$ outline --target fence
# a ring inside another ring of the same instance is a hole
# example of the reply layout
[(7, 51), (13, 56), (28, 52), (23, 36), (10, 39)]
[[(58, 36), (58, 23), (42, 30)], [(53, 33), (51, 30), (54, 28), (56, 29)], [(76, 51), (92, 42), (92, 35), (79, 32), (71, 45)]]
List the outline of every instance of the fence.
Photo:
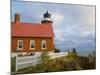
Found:
[[(31, 56), (26, 56), (20, 57), (16, 56), (16, 72), (20, 69), (26, 68), (29, 67), (34, 66), (41, 63), (41, 54), (37, 55)], [(63, 56), (67, 56), (68, 54), (68, 52), (61, 52), (59, 53), (49, 53), (50, 59), (53, 59), (58, 58)]]
[(59, 53), (50, 53), (49, 55), (51, 59), (59, 58), (60, 57), (67, 56), (68, 54), (68, 52), (61, 52)]
[(16, 72), (20, 69), (26, 68), (29, 67), (34, 66), (41, 63), (41, 58), (39, 54), (38, 56), (36, 55), (34, 56), (26, 56), (20, 57), (16, 56)]

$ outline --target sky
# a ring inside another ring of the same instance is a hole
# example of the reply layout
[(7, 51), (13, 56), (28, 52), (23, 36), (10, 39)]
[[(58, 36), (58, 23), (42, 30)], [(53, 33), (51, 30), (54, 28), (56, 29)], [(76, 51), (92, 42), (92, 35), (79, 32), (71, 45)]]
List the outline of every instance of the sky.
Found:
[(96, 31), (95, 33), (95, 6), (77, 5), (65, 4), (46, 3), (30, 2), (14, 0), (12, 0), (11, 17), (12, 22), (14, 19), (14, 17), (15, 13), (19, 13), (21, 16), (21, 21), (23, 22), (40, 23), (41, 23), (41, 19), (43, 18), (43, 14), (47, 11), (51, 14), (51, 17), (53, 21), (53, 24), (52, 24), (55, 35), (55, 47), (60, 49), (62, 51), (68, 50), (74, 48), (75, 48), (80, 51), (96, 50), (95, 49), (95, 45), (96, 47), (95, 42), (96, 38), (95, 35)]

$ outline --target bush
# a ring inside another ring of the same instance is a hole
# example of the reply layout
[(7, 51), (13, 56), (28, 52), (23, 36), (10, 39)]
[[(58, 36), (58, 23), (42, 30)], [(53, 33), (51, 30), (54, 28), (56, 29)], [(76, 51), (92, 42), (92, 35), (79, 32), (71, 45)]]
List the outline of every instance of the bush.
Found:
[(25, 71), (25, 73), (35, 73), (46, 72), (50, 72), (65, 71), (80, 70), (84, 70), (91, 69), (95, 68), (95, 64), (95, 59), (93, 55), (90, 57), (94, 58), (91, 60), (94, 60), (94, 61), (91, 61), (90, 63), (90, 58), (85, 56), (78, 56), (76, 51), (74, 48), (71, 53), (70, 51), (68, 55), (68, 56), (63, 57), (54, 59), (50, 59), (49, 54), (48, 56), (48, 52), (43, 52), (41, 55), (41, 57), (42, 63), (37, 65), (34, 67), (27, 69), (26, 68), (26, 72), (24, 68), (23, 71)]
[(91, 66), (90, 67), (91, 69), (95, 69), (96, 67), (96, 52), (94, 51), (88, 54), (89, 62)]
[(11, 72), (15, 72), (15, 67), (16, 69), (15, 65), (16, 67), (16, 57), (12, 58), (11, 59)]
[(89, 65), (90, 67), (89, 63), (89, 59), (87, 57), (83, 56), (79, 56), (78, 63), (82, 68), (83, 69), (89, 69)]
[(68, 56), (67, 57), (74, 60), (75, 58), (75, 60), (78, 59), (78, 55), (76, 49), (74, 48), (73, 47), (72, 51), (68, 51)]
[(54, 51), (55, 53), (59, 53), (60, 51), (60, 49), (55, 48)]
[(48, 52), (43, 52), (41, 55), (41, 59), (42, 63), (44, 63), (48, 61), (50, 57), (49, 58)]

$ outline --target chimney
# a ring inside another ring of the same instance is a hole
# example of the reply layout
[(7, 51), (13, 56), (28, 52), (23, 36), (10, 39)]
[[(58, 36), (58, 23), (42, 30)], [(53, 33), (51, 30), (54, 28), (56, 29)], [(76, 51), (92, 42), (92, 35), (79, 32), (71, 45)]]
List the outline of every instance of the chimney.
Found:
[(20, 14), (17, 14), (16, 12), (15, 17), (15, 22), (17, 25), (20, 21)]

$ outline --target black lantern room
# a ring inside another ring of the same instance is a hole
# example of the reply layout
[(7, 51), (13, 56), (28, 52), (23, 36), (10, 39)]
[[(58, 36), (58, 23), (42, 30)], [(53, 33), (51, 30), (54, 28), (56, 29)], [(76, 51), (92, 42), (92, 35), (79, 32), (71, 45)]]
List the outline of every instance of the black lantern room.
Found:
[(43, 18), (41, 22), (41, 23), (45, 24), (49, 23), (53, 23), (51, 17), (51, 15), (47, 10), (45, 14), (44, 12)]

